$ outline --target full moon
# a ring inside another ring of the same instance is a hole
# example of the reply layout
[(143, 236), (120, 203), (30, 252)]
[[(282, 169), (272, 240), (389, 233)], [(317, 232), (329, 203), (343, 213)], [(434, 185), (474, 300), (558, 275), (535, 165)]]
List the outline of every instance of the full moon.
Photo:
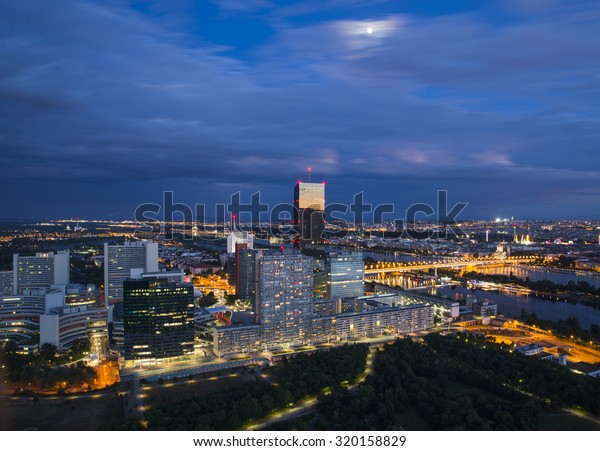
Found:
[(373, 32), (373, 31), (372, 27), (368, 27), (367, 29), (367, 33), (370, 34), (374, 33)]

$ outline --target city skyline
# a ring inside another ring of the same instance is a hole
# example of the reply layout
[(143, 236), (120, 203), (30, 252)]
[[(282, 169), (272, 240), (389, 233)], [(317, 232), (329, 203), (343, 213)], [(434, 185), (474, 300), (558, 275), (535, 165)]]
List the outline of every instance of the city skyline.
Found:
[(40, 1), (2, 5), (0, 19), (3, 40), (0, 79), (0, 185), (8, 195), (1, 199), (2, 219), (79, 218), (131, 219), (138, 204), (158, 201), (164, 191), (174, 191), (176, 201), (189, 204), (225, 202), (237, 190), (246, 198), (260, 190), (269, 203), (292, 202), (290, 188), (313, 167), (313, 182), (327, 181), (327, 202), (349, 203), (356, 192), (364, 191), (366, 200), (375, 204), (390, 202), (401, 212), (414, 203), (433, 203), (437, 190), (448, 189), (450, 203), (469, 202), (463, 218), (519, 217), (523, 219), (598, 218), (599, 182), (597, 143), (598, 50), (593, 37), (600, 21), (598, 4), (590, 1), (565, 2), (560, 0), (431, 2), (342, 1), (324, 3), (311, 1), (285, 2), (253, 1), (167, 2), (158, 0), (144, 3), (65, 2), (59, 10)]
[[(110, 222), (96, 228), (81, 226), (59, 232), (43, 225), (14, 225), (2, 235), (0, 270), (0, 357), (5, 378), (0, 397), (5, 403), (0, 429), (83, 430), (125, 429), (170, 430), (270, 430), (272, 425), (288, 430), (338, 430), (340, 425), (349, 430), (569, 430), (574, 421), (583, 430), (596, 430), (600, 366), (600, 315), (597, 308), (600, 291), (600, 222), (533, 223), (520, 230), (503, 220), (492, 231), (486, 222), (467, 223), (464, 239), (389, 238), (362, 230), (293, 248), (294, 238), (262, 229), (253, 234), (234, 230), (212, 243), (204, 242), (197, 233), (194, 240), (132, 240), (131, 226)], [(344, 423), (328, 414), (327, 405), (346, 395)], [(74, 399), (81, 409), (103, 413), (82, 425), (80, 412), (72, 409)], [(352, 402), (375, 390), (364, 413)], [(411, 419), (389, 414), (406, 410), (410, 401)], [(402, 358), (387, 368), (386, 362), (403, 349)], [(458, 398), (469, 416), (457, 411)], [(22, 415), (34, 408), (40, 415)], [(47, 244), (55, 250), (39, 252)], [(418, 401), (425, 395), (431, 402)]]
[[(318, 448), (448, 446), (445, 430), (461, 433), (451, 449), (470, 450), (484, 443), (470, 431), (501, 432), (503, 440), (491, 443), (494, 449), (535, 439), (543, 448), (563, 448), (600, 429), (600, 52), (600, 1), (586, 0), (100, 0), (26, 1), (0, 2), (0, 388), (0, 431), (63, 431), (59, 437), (94, 437), (99, 447), (118, 432), (120, 446), (152, 430), (134, 444), (149, 449), (186, 446), (214, 449), (233, 446)], [(90, 444), (74, 440), (60, 442), (66, 450)]]

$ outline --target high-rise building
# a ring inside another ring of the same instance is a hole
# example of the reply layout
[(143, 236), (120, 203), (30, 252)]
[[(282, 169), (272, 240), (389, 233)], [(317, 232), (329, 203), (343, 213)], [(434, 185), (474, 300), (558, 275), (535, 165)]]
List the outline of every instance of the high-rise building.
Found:
[(13, 271), (0, 271), (0, 296), (3, 296), (13, 294)]
[(299, 181), (294, 188), (294, 223), (297, 229), (298, 239), (303, 243), (319, 243), (323, 240), (324, 222), (325, 198), (325, 183), (307, 183)]
[(253, 247), (254, 238), (253, 234), (245, 231), (233, 230), (227, 237), (227, 252), (230, 254), (236, 252), (236, 245), (240, 243), (246, 244), (246, 248), (251, 249), (255, 248)]
[(295, 251), (284, 249), (285, 250), (258, 251), (256, 257), (255, 321), (261, 325), (261, 340), (263, 348), (271, 348), (284, 347), (305, 343), (308, 338), (312, 313), (313, 287), (313, 259)]
[(246, 244), (240, 243), (236, 243), (235, 266), (235, 278), (236, 296), (241, 299), (248, 299), (254, 301), (255, 297), (255, 253), (253, 250), (246, 248)]
[(104, 242), (104, 278), (105, 304), (107, 305), (123, 300), (123, 282), (132, 276), (132, 270), (137, 270), (143, 272), (158, 272), (158, 243), (147, 241), (138, 241), (126, 242), (122, 245), (110, 245)]
[(315, 270), (313, 276), (313, 291), (315, 299), (326, 299), (328, 291), (327, 288), (327, 272), (320, 268)]
[(36, 253), (35, 256), (21, 256), (18, 254), (13, 254), (13, 294), (18, 295), (23, 289), (48, 287), (54, 284), (65, 285), (69, 284), (70, 276), (70, 255), (68, 251), (61, 251), (59, 252), (41, 253)]
[(327, 287), (327, 299), (334, 299), (361, 296), (364, 295), (364, 264), (362, 252), (341, 252), (339, 253), (329, 253), (326, 259)]
[(152, 279), (127, 280), (123, 283), (124, 345), (124, 356), (127, 361), (158, 361), (194, 353), (194, 305), (193, 288), (192, 284), (170, 283), (165, 279)]

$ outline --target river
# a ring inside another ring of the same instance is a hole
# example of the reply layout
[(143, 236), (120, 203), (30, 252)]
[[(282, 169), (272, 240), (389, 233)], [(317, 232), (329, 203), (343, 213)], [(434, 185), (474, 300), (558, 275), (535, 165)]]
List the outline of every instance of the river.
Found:
[(591, 323), (600, 325), (600, 310), (588, 305), (580, 304), (574, 304), (562, 301), (553, 301), (542, 299), (529, 295), (518, 295), (479, 290), (473, 290), (462, 287), (443, 287), (427, 290), (431, 294), (437, 294), (438, 296), (449, 297), (454, 300), (461, 300), (465, 298), (467, 294), (475, 295), (479, 301), (487, 301), (498, 304), (498, 310), (500, 314), (504, 314), (508, 316), (520, 316), (522, 309), (526, 309), (528, 313), (535, 313), (539, 318), (557, 321), (561, 319), (566, 319), (571, 316), (577, 318), (582, 328), (589, 330)]
[[(436, 261), (445, 262), (450, 262), (455, 258), (454, 257), (430, 255), (424, 256), (416, 254), (412, 254), (400, 251), (391, 251), (387, 252), (373, 251), (364, 250), (363, 252), (363, 258), (370, 257), (378, 261), (401, 262), (423, 262), (423, 263)], [(324, 250), (327, 252), (336, 252), (353, 251), (353, 249), (336, 246), (326, 246)], [(356, 251), (361, 252), (361, 249)]]
[(600, 287), (600, 273), (596, 273), (589, 271), (583, 271), (555, 270), (539, 267), (531, 267), (519, 265), (509, 266), (493, 268), (479, 268), (478, 271), (484, 274), (499, 274), (508, 276), (512, 273), (516, 277), (523, 279), (529, 278), (532, 281), (549, 280), (558, 284), (566, 284), (572, 280), (576, 282), (584, 281), (593, 286)]

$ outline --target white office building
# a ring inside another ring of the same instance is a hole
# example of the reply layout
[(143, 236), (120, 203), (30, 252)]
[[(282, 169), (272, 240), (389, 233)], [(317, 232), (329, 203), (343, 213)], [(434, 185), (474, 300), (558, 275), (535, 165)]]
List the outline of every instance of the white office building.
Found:
[(104, 279), (105, 303), (107, 306), (112, 303), (118, 302), (123, 300), (123, 282), (132, 277), (132, 270), (137, 273), (142, 272), (158, 272), (158, 243), (147, 241), (134, 241), (132, 242), (126, 242), (122, 245), (114, 245), (104, 244)]
[(8, 295), (13, 294), (13, 271), (0, 271), (0, 296), (4, 296)]
[(45, 287), (55, 284), (68, 285), (70, 280), (70, 255), (68, 251), (61, 251), (54, 253), (36, 253), (35, 256), (21, 256), (18, 254), (13, 254), (13, 294), (17, 295), (25, 289)]
[(236, 244), (247, 244), (247, 249), (254, 249), (253, 245), (254, 237), (251, 233), (243, 231), (237, 231), (237, 230), (230, 233), (227, 237), (227, 252), (230, 254), (234, 254), (236, 251)]

